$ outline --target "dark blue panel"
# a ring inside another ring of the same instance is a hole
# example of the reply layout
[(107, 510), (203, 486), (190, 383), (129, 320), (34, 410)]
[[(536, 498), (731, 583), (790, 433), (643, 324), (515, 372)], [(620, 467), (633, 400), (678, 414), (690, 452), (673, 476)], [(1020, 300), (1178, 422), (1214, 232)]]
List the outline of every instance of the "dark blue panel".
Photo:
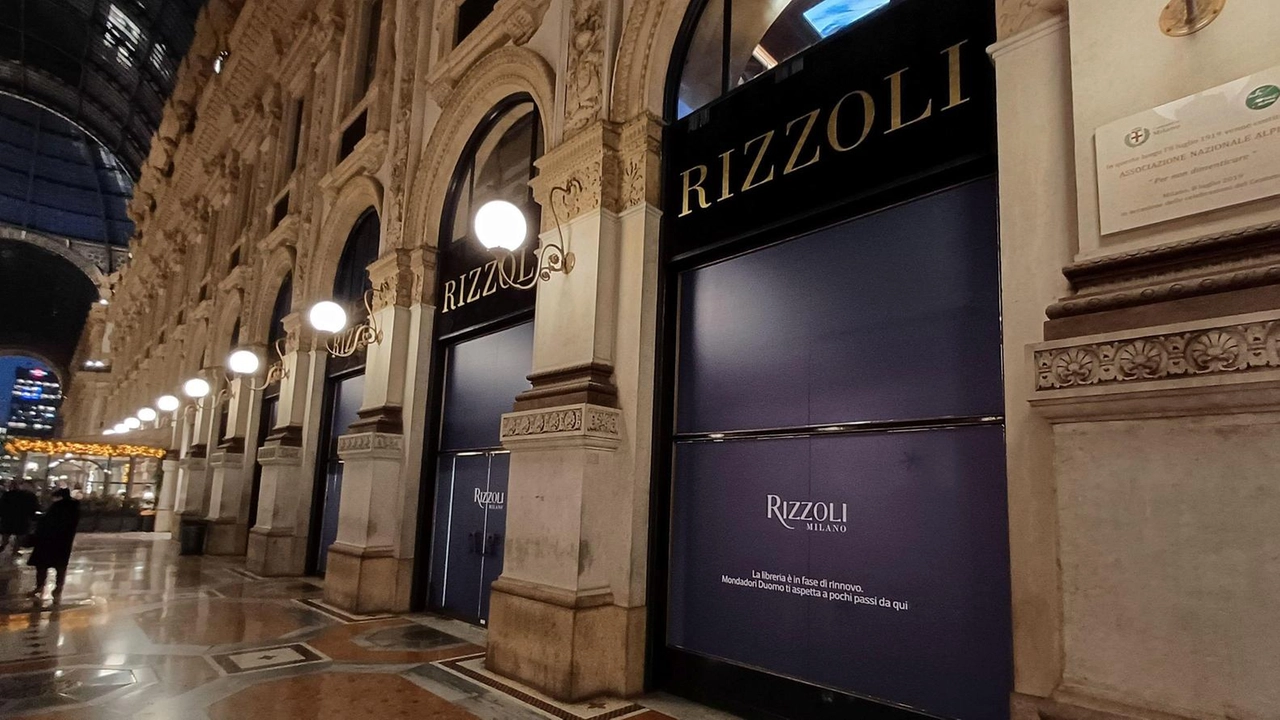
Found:
[(678, 431), (693, 432), (802, 426), (855, 421), (1002, 414), (1002, 393), (995, 181), (973, 183), (682, 275)]
[(343, 464), (336, 454), (336, 441), (357, 418), (363, 397), (364, 375), (360, 374), (339, 380), (333, 391), (328, 442), (329, 446), (328, 460), (325, 467), (325, 482), (317, 564), (317, 571), (323, 574), (327, 565), (327, 554), (329, 546), (335, 541), (339, 522), (340, 501), (343, 475)]
[(989, 426), (913, 432), (682, 444), (677, 445), (671, 564), (669, 642), (676, 647), (856, 694), (910, 706), (941, 717), (981, 719), (1006, 717), (1011, 680), (1011, 639), (1003, 428)]
[(335, 392), (334, 409), (332, 419), (331, 432), (334, 439), (346, 432), (348, 427), (358, 418), (358, 412), (362, 403), (365, 377), (360, 374), (340, 380)]
[(451, 450), (498, 447), (499, 443), (499, 426), (501, 414), (511, 411), (515, 396), (530, 387), (527, 377), (532, 368), (533, 326), (530, 322), (454, 345), (448, 351), (445, 383), (444, 408), (441, 448)]

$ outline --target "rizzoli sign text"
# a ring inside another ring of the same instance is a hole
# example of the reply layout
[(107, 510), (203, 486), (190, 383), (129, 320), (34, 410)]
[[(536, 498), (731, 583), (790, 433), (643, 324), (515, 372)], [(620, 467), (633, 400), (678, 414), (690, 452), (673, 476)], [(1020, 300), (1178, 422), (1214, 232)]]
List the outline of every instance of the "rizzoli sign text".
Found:
[[(820, 164), (825, 160), (875, 143), (877, 137), (889, 135), (940, 116), (969, 102), (964, 83), (965, 40), (942, 49), (936, 69), (907, 67), (886, 76), (880, 86), (848, 91), (829, 106), (815, 108), (746, 141), (742, 148), (732, 147), (718, 154), (718, 159), (680, 171), (682, 196), (679, 217), (684, 217), (797, 172)], [(938, 87), (937, 97), (930, 97), (918, 87)], [(946, 72), (944, 87), (936, 74)]]

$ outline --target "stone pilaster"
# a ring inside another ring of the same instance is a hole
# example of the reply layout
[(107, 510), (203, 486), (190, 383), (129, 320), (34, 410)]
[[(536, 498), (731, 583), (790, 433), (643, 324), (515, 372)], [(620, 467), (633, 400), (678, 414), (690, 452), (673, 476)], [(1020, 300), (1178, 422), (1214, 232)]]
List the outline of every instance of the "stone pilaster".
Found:
[(246, 564), (251, 571), (264, 576), (288, 576), (305, 574), (308, 523), (312, 485), (306, 469), (304, 440), (312, 387), (321, 381), (317, 350), (313, 350), (314, 338), (298, 313), (291, 313), (284, 322), (288, 336), (283, 362), (288, 374), (281, 382), (276, 424), (269, 432), (264, 446), (258, 449), (256, 461), (262, 468), (256, 523), (249, 533)]
[(245, 439), (256, 435), (257, 418), (254, 409), (260, 406), (261, 391), (253, 389), (253, 378), (237, 377), (231, 381), (228, 398), (229, 408), (226, 436), (222, 438), (216, 450), (210, 453), (209, 461), (211, 481), (206, 553), (214, 555), (244, 555), (246, 550), (249, 521), (248, 514), (251, 498), (254, 448), (247, 448)]
[(411, 304), (416, 280), (408, 251), (394, 249), (369, 266), (370, 278), (376, 290), (371, 321), (381, 332), (380, 340), (367, 348), (364, 395), (358, 419), (339, 440), (338, 453), (344, 464), (337, 539), (329, 549), (324, 596), (328, 601), (346, 609), (362, 612), (408, 609), (412, 571), (413, 544), (404, 542), (399, 529), (415, 520), (416, 508), (406, 509), (402, 412), (409, 358), (408, 349), (413, 338)]
[(644, 546), (648, 473), (648, 420), (636, 416), (652, 392), (652, 334), (656, 284), (657, 211), (650, 204), (650, 187), (656, 191), (658, 125), (644, 116), (623, 126), (594, 120), (542, 159), (534, 194), (544, 206), (542, 242), (563, 242), (576, 261), (570, 274), (555, 273), (538, 286), (532, 388), (516, 398), (513, 412), (502, 417), (502, 441), (511, 452), (505, 566), (491, 589), (487, 667), (562, 700), (576, 701), (600, 694), (631, 695), (643, 688), (645, 613), (643, 570), (635, 561)]

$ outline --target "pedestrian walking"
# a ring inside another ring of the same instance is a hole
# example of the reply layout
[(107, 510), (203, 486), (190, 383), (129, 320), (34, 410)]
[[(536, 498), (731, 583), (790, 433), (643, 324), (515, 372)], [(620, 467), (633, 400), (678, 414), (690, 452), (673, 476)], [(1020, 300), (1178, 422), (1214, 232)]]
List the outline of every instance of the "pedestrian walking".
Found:
[(4, 551), (12, 540), (15, 554), (22, 546), (24, 537), (31, 533), (31, 525), (39, 506), (39, 501), (27, 483), (20, 483), (16, 480), (9, 483), (9, 488), (0, 498), (0, 552)]
[(39, 520), (34, 537), (34, 548), (27, 563), (37, 569), (36, 588), (30, 595), (37, 599), (42, 596), (49, 569), (55, 569), (56, 577), (53, 598), (56, 602), (61, 598), (66, 572), (79, 519), (79, 501), (72, 498), (69, 489), (59, 488), (53, 492), (54, 501)]

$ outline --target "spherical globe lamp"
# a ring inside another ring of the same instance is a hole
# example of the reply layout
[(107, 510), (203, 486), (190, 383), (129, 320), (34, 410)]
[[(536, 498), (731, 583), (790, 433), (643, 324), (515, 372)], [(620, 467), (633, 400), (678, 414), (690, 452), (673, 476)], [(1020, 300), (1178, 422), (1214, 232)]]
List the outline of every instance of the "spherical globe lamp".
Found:
[(260, 365), (260, 361), (257, 355), (252, 351), (245, 349), (242, 349), (232, 352), (228, 359), (228, 366), (233, 373), (241, 375), (252, 375), (258, 371)]
[(113, 428), (107, 428), (102, 431), (102, 433), (104, 436), (108, 435), (112, 435), (116, 433), (115, 429)]
[(181, 402), (176, 396), (170, 395), (163, 395), (156, 400), (156, 405), (162, 412), (172, 412), (177, 410), (180, 406)]
[(321, 301), (312, 306), (308, 315), (309, 321), (313, 328), (320, 332), (335, 333), (342, 331), (347, 325), (347, 316), (345, 311), (338, 303), (331, 301)]
[(193, 378), (186, 381), (183, 386), (183, 392), (189, 397), (195, 399), (199, 399), (208, 395), (211, 389), (208, 382), (200, 378)]
[(485, 248), (492, 250), (498, 248), (513, 252), (525, 242), (528, 228), (525, 217), (518, 207), (508, 201), (494, 200), (483, 204), (475, 214), (474, 227), (477, 238)]
[(127, 429), (131, 430), (141, 428), (141, 421), (136, 417), (127, 417), (123, 422)]
[(158, 415), (155, 409), (148, 407), (144, 407), (137, 412), (136, 417), (143, 422), (152, 422), (157, 419)]
[(113, 428), (116, 434), (120, 434), (127, 433), (129, 429), (125, 423), (121, 422), (116, 424)]

